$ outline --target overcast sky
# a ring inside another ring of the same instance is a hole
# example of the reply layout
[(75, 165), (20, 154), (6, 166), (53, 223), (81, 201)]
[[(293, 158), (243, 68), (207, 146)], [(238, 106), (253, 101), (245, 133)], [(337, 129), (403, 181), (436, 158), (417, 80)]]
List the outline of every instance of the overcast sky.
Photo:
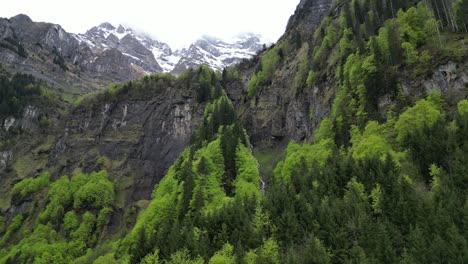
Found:
[(296, 7), (300, 0), (133, 0), (129, 1), (93, 0), (70, 1), (58, 0), (13, 0), (11, 1), (3, 1), (0, 8), (0, 17), (11, 17), (20, 13), (30, 16), (33, 20), (60, 24), (66, 31), (76, 33), (83, 33), (88, 29), (103, 22), (109, 22), (113, 24), (123, 24), (148, 33), (152, 36), (171, 45), (179, 47), (186, 45), (199, 36), (205, 34), (223, 38), (227, 38), (242, 32), (250, 32), (261, 34), (266, 41), (276, 41), (284, 32), (288, 19), (294, 12)]

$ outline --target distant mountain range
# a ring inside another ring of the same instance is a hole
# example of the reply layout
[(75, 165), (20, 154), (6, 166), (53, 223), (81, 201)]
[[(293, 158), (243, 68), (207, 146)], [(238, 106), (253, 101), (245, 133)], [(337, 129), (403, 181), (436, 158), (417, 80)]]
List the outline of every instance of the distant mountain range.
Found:
[(40, 22), (34, 22), (27, 16), (22, 14), (8, 19), (0, 17), (0, 63), (6, 68), (13, 72), (24, 72), (29, 73), (62, 87), (76, 87), (81, 91), (104, 86), (110, 83), (135, 79), (150, 73), (166, 73), (179, 74), (190, 68), (205, 64), (216, 70), (221, 70), (226, 67), (252, 57), (264, 47), (259, 35), (248, 33), (243, 34), (234, 39), (227, 41), (208, 36), (202, 36), (188, 47), (177, 50), (173, 50), (169, 45), (153, 38), (148, 35), (120, 25), (116, 26), (109, 23), (104, 23), (90, 29), (84, 34), (67, 33), (60, 25)]
[(111, 24), (106, 22), (89, 30), (84, 34), (74, 35), (77, 40), (85, 43), (91, 48), (94, 53), (98, 54), (110, 49), (114, 48), (120, 51), (124, 55), (136, 60), (138, 65), (142, 66), (146, 70), (150, 72), (168, 72), (179, 74), (191, 67), (195, 67), (201, 64), (205, 64), (217, 70), (221, 70), (225, 67), (238, 63), (241, 59), (250, 58), (263, 48), (260, 36), (252, 33), (245, 33), (230, 41), (226, 41), (210, 36), (203, 36), (186, 48), (178, 50), (174, 50), (166, 43), (156, 40), (145, 34), (137, 32), (132, 29), (120, 25), (116, 27)]

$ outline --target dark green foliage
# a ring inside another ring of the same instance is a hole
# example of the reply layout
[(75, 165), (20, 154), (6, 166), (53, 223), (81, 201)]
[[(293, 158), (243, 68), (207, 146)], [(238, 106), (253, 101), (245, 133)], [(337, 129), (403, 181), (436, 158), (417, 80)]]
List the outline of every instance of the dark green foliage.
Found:
[(468, 33), (468, 2), (465, 0), (458, 0), (451, 4), (453, 15), (453, 24), (458, 31)]
[[(191, 69), (176, 77), (170, 74), (155, 73), (144, 77), (140, 79), (119, 84), (112, 85), (106, 89), (97, 92), (84, 95), (75, 100), (73, 103), (75, 107), (93, 107), (105, 101), (115, 101), (124, 98), (132, 97), (147, 98), (149, 94), (157, 94), (167, 90), (169, 88), (184, 93), (183, 96), (187, 96), (195, 98), (200, 103), (204, 103), (220, 98), (224, 93), (221, 84), (222, 80), (221, 75), (216, 73), (205, 65), (201, 65), (197, 70)], [(231, 75), (238, 76), (235, 71)]]
[[(359, 262), (396, 263), (401, 261), (411, 263), (425, 263), (442, 262), (447, 259), (454, 263), (464, 263), (468, 257), (463, 249), (467, 242), (460, 231), (463, 226), (461, 216), (466, 205), (467, 183), (462, 170), (466, 166), (454, 161), (467, 158), (466, 154), (458, 151), (446, 152), (452, 147), (458, 149), (467, 140), (459, 138), (458, 143), (449, 142), (456, 134), (465, 133), (448, 125), (449, 121), (443, 118), (444, 103), (438, 94), (432, 93), (428, 98), (418, 101), (415, 106), (406, 110), (391, 128), (380, 127), (371, 121), (360, 135), (352, 131), (351, 146), (347, 155), (336, 153), (323, 165), (306, 166), (309, 154), (294, 146), (289, 147), (285, 161), (277, 166), (275, 181), (270, 183), (264, 206), (276, 228), (278, 237), (288, 249), (287, 260), (291, 263), (314, 263), (314, 259), (307, 259), (308, 245), (307, 234), (318, 237), (332, 262)], [(458, 108), (457, 122), (461, 125), (467, 112), (466, 101), (461, 101)], [(386, 135), (394, 135), (398, 140), (391, 144), (385, 140)], [(394, 151), (402, 147), (407, 148), (406, 155)], [(320, 132), (315, 145), (326, 139)], [(420, 170), (408, 169), (409, 164), (415, 164)], [(329, 125), (329, 119), (322, 126), (325, 131)], [(326, 186), (335, 186), (339, 188), (322, 188)], [(421, 185), (432, 190), (421, 189)], [(313, 148), (306, 145), (301, 148)]]
[(196, 148), (200, 146), (204, 141), (209, 141), (213, 140), (219, 131), (220, 128), (228, 126), (234, 124), (234, 127), (229, 130), (237, 138), (241, 139), (242, 143), (246, 143), (246, 136), (244, 131), (242, 127), (238, 124), (236, 114), (231, 102), (224, 93), (222, 96), (216, 99), (212, 102), (207, 104), (205, 108), (204, 118), (202, 127), (195, 132), (192, 139), (192, 143)]
[(330, 254), (323, 245), (321, 241), (314, 237), (310, 237), (312, 238), (307, 239), (304, 245), (302, 245), (295, 249), (291, 249), (288, 253), (287, 263), (295, 264), (306, 263), (315, 263), (317, 264), (322, 263), (326, 264), (327, 263), (331, 263), (331, 258)]
[[(48, 195), (42, 212), (31, 214), (19, 214), (12, 219), (0, 218), (0, 234), (4, 234), (1, 241), (0, 263), (57, 262), (69, 263), (81, 256), (76, 262), (117, 263), (408, 263), (466, 263), (468, 259), (467, 249), (468, 199), (468, 101), (461, 100), (455, 109), (453, 100), (445, 102), (443, 95), (433, 92), (425, 99), (406, 97), (398, 78), (423, 74), (418, 68), (429, 68), (440, 50), (429, 54), (435, 37), (433, 12), (423, 4), (401, 0), (350, 0), (336, 3), (342, 14), (331, 12), (314, 34), (315, 40), (309, 43), (293, 34), (293, 50), (306, 50), (306, 43), (311, 48), (306, 57), (297, 60), (296, 96), (303, 96), (304, 88), (314, 85), (319, 89), (325, 79), (333, 78), (337, 85), (331, 113), (321, 123), (309, 143), (290, 143), (273, 173), (261, 176), (246, 133), (238, 119), (234, 107), (221, 87), (239, 78), (236, 68), (229, 68), (218, 74), (203, 66), (196, 70), (190, 70), (177, 78), (166, 75), (154, 75), (113, 87), (92, 99), (114, 100), (120, 96), (137, 96), (140, 91), (159, 91), (165, 87), (183, 87), (189, 89), (192, 96), (205, 105), (203, 121), (194, 133), (191, 144), (178, 158), (155, 188), (148, 206), (140, 214), (133, 229), (113, 242), (110, 247), (102, 251), (103, 235), (119, 216), (112, 207), (115, 197), (114, 188), (105, 172), (62, 177), (42, 191), (27, 180), (16, 187), (14, 197)], [(291, 58), (290, 50), (280, 43), (266, 52), (248, 86), (248, 97), (260, 96), (260, 90), (268, 87), (286, 60)], [(464, 1), (452, 1), (453, 15), (443, 27), (464, 21)], [(387, 109), (379, 109), (382, 98), (393, 105)]]
[(48, 187), (49, 183), (50, 174), (46, 172), (40, 176), (36, 178), (28, 178), (23, 180), (18, 183), (13, 187), (12, 192), (13, 200), (16, 201), (23, 199), (29, 195), (34, 193), (38, 191), (43, 188)]
[(448, 29), (452, 31), (464, 32), (468, 32), (466, 27), (468, 18), (467, 16), (468, 6), (466, 0), (430, 0), (425, 2), (434, 10), (435, 18), (440, 21), (441, 26)]
[(133, 230), (121, 244), (122, 250), (127, 253), (132, 263), (136, 263), (157, 251), (161, 259), (188, 258), (181, 250), (187, 248), (191, 258), (195, 259), (199, 256), (214, 263), (221, 259), (234, 259), (231, 247), (221, 249), (220, 246), (229, 243), (237, 249), (242, 247), (253, 248), (258, 246), (261, 241), (260, 237), (256, 236), (257, 230), (253, 223), (259, 196), (259, 175), (255, 160), (250, 152), (248, 139), (244, 130), (237, 119), (232, 104), (225, 94), (205, 105), (204, 125), (197, 129), (191, 147), (184, 152), (169, 170), (166, 176), (154, 190), (153, 199), (147, 209), (142, 215)]
[(10, 37), (3, 38), (5, 39), (0, 40), (0, 47), (2, 47), (10, 50), (16, 53), (21, 57), (26, 58), (28, 57), (28, 55), (23, 45), (15, 39), (14, 39)]
[(41, 88), (41, 84), (34, 79), (31, 75), (17, 74), (10, 79), (4, 76), (0, 76), (0, 117), (3, 117), (11, 115), (17, 116), (20, 115), (25, 105), (31, 102), (33, 98), (40, 96), (43, 92), (43, 88)]
[(221, 134), (220, 140), (220, 144), (222, 151), (224, 159), (224, 164), (225, 172), (223, 180), (223, 185), (227, 195), (232, 195), (233, 183), (236, 177), (236, 170), (235, 157), (237, 146), (239, 142), (239, 137), (243, 135), (236, 135), (234, 130), (236, 125), (232, 126), (225, 126), (221, 127), (220, 136)]
[[(207, 66), (201, 65), (199, 68), (199, 87), (197, 91), (197, 101), (200, 103), (210, 101), (211, 98), (215, 99), (220, 97), (222, 94), (222, 89), (221, 84), (219, 78), (216, 73)], [(228, 77), (223, 75), (223, 78)]]

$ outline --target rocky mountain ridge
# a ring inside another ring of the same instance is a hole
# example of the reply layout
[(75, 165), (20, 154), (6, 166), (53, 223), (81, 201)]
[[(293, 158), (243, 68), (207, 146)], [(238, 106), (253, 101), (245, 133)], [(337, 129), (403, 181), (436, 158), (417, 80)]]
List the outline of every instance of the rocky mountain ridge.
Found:
[(115, 26), (106, 22), (92, 28), (83, 34), (79, 34), (73, 35), (81, 42), (87, 43), (94, 52), (98, 53), (113, 48), (117, 48), (124, 55), (146, 64), (144, 68), (151, 72), (158, 72), (179, 74), (188, 69), (196, 67), (202, 64), (207, 65), (216, 70), (221, 71), (224, 67), (231, 66), (239, 62), (243, 59), (248, 59), (254, 56), (264, 47), (259, 35), (248, 33), (241, 34), (230, 40), (224, 40), (211, 36), (202, 36), (187, 47), (174, 50), (166, 43), (156, 40), (144, 33), (138, 32), (130, 28), (121, 25)]
[(172, 50), (170, 46), (145, 34), (121, 25), (115, 27), (109, 23), (104, 23), (90, 29), (84, 34), (75, 34), (66, 32), (60, 25), (40, 22), (33, 22), (27, 15), (18, 15), (9, 19), (4, 18), (0, 19), (0, 62), (11, 72), (21, 72), (30, 74), (71, 92), (80, 94), (104, 87), (112, 83), (133, 80), (152, 73), (168, 73), (179, 74), (189, 68), (205, 64), (219, 71), (244, 59), (250, 58), (264, 47), (259, 36), (250, 33), (242, 35), (231, 41), (223, 41), (216, 38), (204, 36), (188, 47), (180, 50)]

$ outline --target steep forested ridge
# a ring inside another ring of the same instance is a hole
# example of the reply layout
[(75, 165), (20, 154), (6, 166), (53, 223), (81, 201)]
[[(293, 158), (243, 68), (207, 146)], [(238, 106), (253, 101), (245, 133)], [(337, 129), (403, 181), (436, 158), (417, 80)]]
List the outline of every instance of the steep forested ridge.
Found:
[[(153, 99), (162, 94), (182, 96), (184, 103), (175, 105), (175, 139), (183, 140), (190, 134), (189, 144), (154, 187), (150, 200), (129, 201), (125, 191), (133, 185), (125, 181), (139, 173), (131, 163), (136, 157), (130, 156), (124, 161), (98, 155), (92, 160), (67, 158), (59, 168), (52, 161), (32, 177), (21, 175), (16, 161), (4, 180), (11, 206), (0, 214), (0, 263), (468, 263), (468, 105), (466, 29), (467, 20), (466, 0), (418, 1), (368, 1), (358, 0), (326, 2), (310, 0), (301, 2), (281, 41), (252, 60), (217, 73), (203, 66), (176, 78), (168, 75), (154, 75), (141, 80), (115, 86), (103, 92), (76, 101), (70, 116), (105, 105), (105, 109), (129, 98), (134, 102)], [(311, 7), (331, 5), (330, 11), (311, 32), (306, 31)], [(178, 105), (195, 106), (203, 109), (193, 129), (179, 122), (186, 119)], [(265, 115), (265, 109), (286, 108), (285, 124), (307, 124), (275, 128), (274, 114), (281, 114), (284, 109)], [(90, 134), (80, 125), (74, 136), (96, 137), (92, 142), (113, 141), (106, 134)], [(144, 135), (133, 143), (121, 140), (112, 145), (113, 150), (150, 141)], [(135, 134), (120, 134), (117, 128), (127, 121), (114, 119), (114, 137), (124, 137)], [(446, 67), (443, 88), (435, 72)], [(101, 113), (100, 132), (107, 123), (106, 110)], [(56, 146), (67, 140), (73, 150), (72, 136), (65, 135)], [(265, 107), (269, 99), (288, 103)], [(269, 98), (281, 88), (286, 97)], [(299, 138), (288, 143), (283, 152), (282, 141)], [(20, 94), (37, 96), (34, 89)], [(11, 140), (7, 145), (15, 145), (14, 135)]]

